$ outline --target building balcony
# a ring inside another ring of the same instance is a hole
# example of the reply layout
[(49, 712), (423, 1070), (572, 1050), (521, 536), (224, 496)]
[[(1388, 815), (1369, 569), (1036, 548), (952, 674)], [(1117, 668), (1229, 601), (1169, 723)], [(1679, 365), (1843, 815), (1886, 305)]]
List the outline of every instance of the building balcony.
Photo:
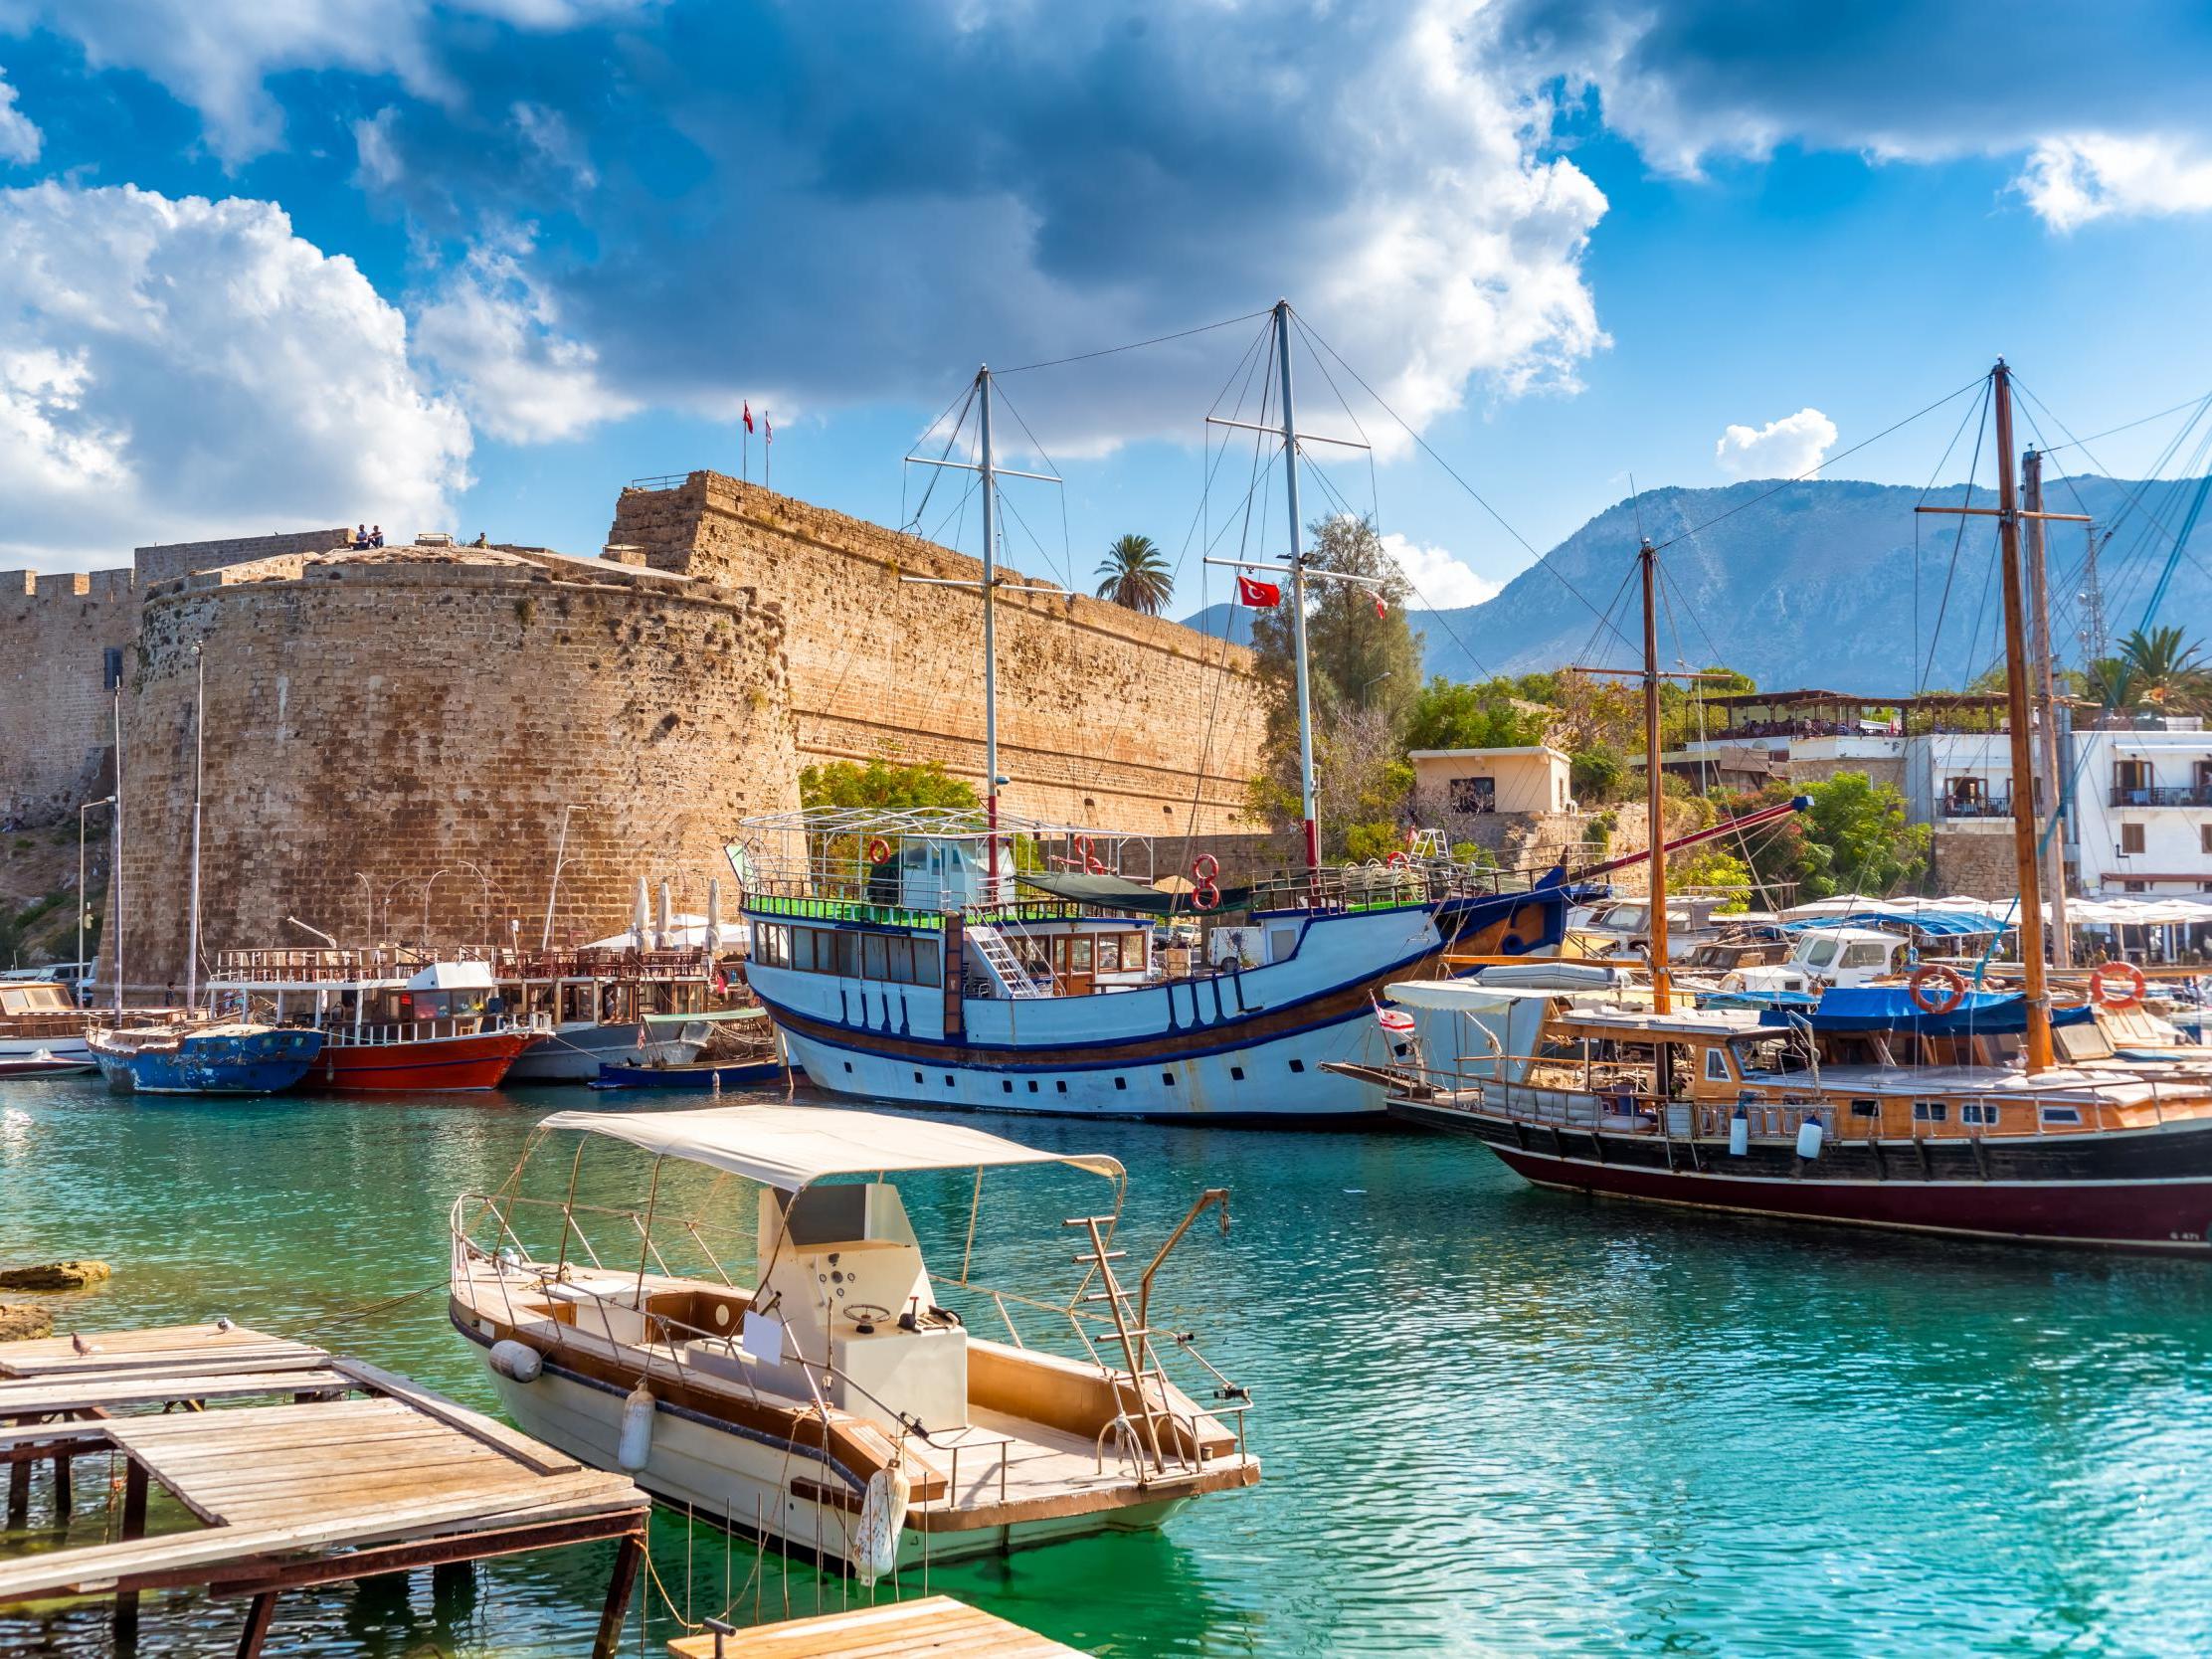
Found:
[(2110, 806), (2118, 808), (2179, 807), (2184, 808), (2212, 808), (2212, 785), (2184, 786), (2114, 787), (2110, 793)]
[(2013, 809), (2011, 797), (1989, 799), (1961, 797), (1943, 797), (1937, 803), (1937, 816), (1946, 820), (1981, 820), (2010, 819)]

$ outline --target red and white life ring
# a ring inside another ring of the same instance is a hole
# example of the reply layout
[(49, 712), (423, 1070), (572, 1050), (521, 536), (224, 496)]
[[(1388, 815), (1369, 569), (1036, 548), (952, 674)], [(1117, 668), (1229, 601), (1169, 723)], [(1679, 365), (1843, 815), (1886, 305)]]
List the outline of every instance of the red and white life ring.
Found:
[[(2121, 961), (2101, 964), (2092, 972), (2090, 984), (2091, 998), (2098, 1006), (2118, 1012), (2124, 1012), (2140, 1007), (2148, 988), (2147, 978), (2140, 969), (2131, 963)], [(2112, 988), (2117, 981), (2122, 988), (2117, 992)]]
[(1219, 868), (1218, 859), (1208, 853), (1201, 853), (1194, 861), (1192, 867), (1192, 875), (1195, 881), (1201, 883), (1211, 882), (1218, 874)]
[(866, 844), (866, 856), (871, 865), (884, 863), (890, 861), (892, 849), (884, 837), (876, 836)]
[(1104, 860), (1097, 854), (1091, 837), (1086, 834), (1079, 834), (1073, 839), (1074, 863), (1089, 874), (1096, 875), (1107, 873), (1107, 866)]
[(1222, 895), (1218, 886), (1211, 878), (1201, 878), (1194, 889), (1191, 901), (1195, 909), (1201, 911), (1211, 911), (1220, 904)]
[(1401, 869), (1407, 866), (1410, 860), (1407, 852), (1400, 850), (1391, 853), (1386, 860), (1387, 867), (1394, 869)]
[[(1967, 981), (1954, 970), (1939, 964), (1932, 964), (1918, 969), (1909, 979), (1909, 992), (1915, 1004), (1928, 1014), (1939, 1015), (1948, 1013), (1959, 1005), (1967, 991)], [(1928, 989), (1932, 985), (1940, 985), (1944, 992), (1940, 997), (1932, 997)]]

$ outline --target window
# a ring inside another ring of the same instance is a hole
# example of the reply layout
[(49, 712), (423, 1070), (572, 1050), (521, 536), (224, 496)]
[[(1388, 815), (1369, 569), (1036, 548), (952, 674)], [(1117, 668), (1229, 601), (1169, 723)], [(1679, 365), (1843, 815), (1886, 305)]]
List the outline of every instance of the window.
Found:
[(880, 981), (888, 979), (888, 941), (884, 935), (869, 933), (861, 936), (862, 973), (864, 978)]
[(1115, 1086), (1117, 1090), (1126, 1090), (1127, 1086), (1126, 1076), (1117, 1076), (1115, 1079)]
[(2122, 855), (2139, 854), (2145, 851), (2145, 827), (2140, 824), (2131, 823), (2120, 825), (2119, 850)]
[(2042, 1121), (2047, 1124), (2078, 1124), (2082, 1121), (2079, 1109), (2072, 1106), (2047, 1106), (2041, 1108)]
[(957, 1086), (954, 1074), (945, 1074), (944, 1078), (944, 1082), (947, 1087), (953, 1087)]
[(1807, 950), (1805, 960), (1815, 967), (1825, 967), (1832, 963), (1837, 953), (1837, 942), (1832, 939), (1815, 939)]
[(1164, 1071), (1162, 1075), (1163, 1084), (1167, 1086), (1172, 1086), (1176, 1084), (1177, 1080), (1176, 1074), (1171, 1071)]
[(2200, 832), (2201, 846), (2202, 850), (2208, 853), (2212, 853), (2212, 823), (2201, 827)]
[(1121, 967), (1120, 956), (1120, 937), (1116, 935), (1100, 936), (1095, 942), (1097, 972), (1102, 974), (1119, 972)]
[(916, 941), (905, 938), (894, 938), (887, 941), (890, 972), (889, 977), (893, 983), (910, 984), (915, 980), (914, 961)]
[(1913, 1117), (1916, 1122), (1943, 1122), (1947, 1120), (1948, 1110), (1947, 1103), (1939, 1101), (1924, 1101), (1913, 1102)]
[(1868, 1119), (1878, 1119), (1881, 1114), (1880, 1101), (1871, 1099), (1855, 1099), (1850, 1102), (1850, 1112), (1853, 1117)]
[(118, 686), (122, 677), (123, 651), (120, 647), (104, 647), (103, 652), (103, 689), (112, 690)]
[(1964, 1124), (1994, 1127), (1999, 1125), (2001, 1108), (1995, 1104), (1967, 1102), (1961, 1104), (1961, 1120)]
[(1244, 1080), (1245, 1074), (1242, 1067), (1232, 1065), (1231, 1070), (1231, 1076), (1233, 1081), (1240, 1081)]
[(910, 940), (914, 984), (934, 987), (942, 985), (943, 956), (940, 940), (926, 937)]
[(792, 931), (792, 967), (801, 971), (814, 971), (816, 966), (814, 946), (818, 930), (795, 927)]
[(1476, 776), (1452, 779), (1447, 784), (1447, 797), (1450, 810), (1455, 813), (1480, 815), (1496, 813), (1496, 782), (1493, 777)]
[(1881, 967), (1887, 959), (1887, 953), (1882, 945), (1872, 942), (1859, 942), (1846, 945), (1840, 959), (1840, 966), (1847, 969), (1856, 968)]
[(1306, 1069), (1303, 1060), (1299, 1058), (1292, 1058), (1289, 1062), (1289, 1069), (1294, 1073), (1301, 1073)]
[(2142, 805), (2147, 803), (2152, 781), (2150, 764), (2143, 760), (2120, 760), (2115, 762), (2115, 805)]
[(1010, 1094), (1014, 1091), (1012, 1080), (1003, 1080), (1002, 1083), (1003, 1092)]
[(918, 1085), (924, 1082), (924, 1078), (923, 1073), (916, 1070), (913, 1074), (913, 1080)]
[(1726, 1082), (1730, 1075), (1726, 1051), (1718, 1046), (1705, 1050), (1704, 1075), (1708, 1080)]
[(1056, 1092), (1063, 1095), (1068, 1093), (1066, 1080), (1055, 1080)]
[(850, 1074), (853, 1070), (852, 1062), (846, 1061), (843, 1064), (843, 1070), (846, 1074)]
[(1297, 930), (1293, 928), (1278, 928), (1269, 930), (1268, 937), (1269, 962), (1276, 963), (1287, 961), (1295, 955), (1298, 938)]
[(1034, 1094), (1039, 1092), (1039, 1082), (1033, 1078), (1027, 1081), (1027, 1092)]

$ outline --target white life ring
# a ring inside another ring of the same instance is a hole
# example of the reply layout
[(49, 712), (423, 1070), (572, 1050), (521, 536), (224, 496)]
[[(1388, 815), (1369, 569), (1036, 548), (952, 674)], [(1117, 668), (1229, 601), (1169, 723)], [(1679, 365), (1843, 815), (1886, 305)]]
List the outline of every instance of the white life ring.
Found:
[(902, 1532), (909, 1504), (911, 1484), (903, 1470), (895, 1465), (876, 1471), (865, 1486), (858, 1518), (850, 1539), (850, 1564), (858, 1581), (865, 1587), (895, 1571)]

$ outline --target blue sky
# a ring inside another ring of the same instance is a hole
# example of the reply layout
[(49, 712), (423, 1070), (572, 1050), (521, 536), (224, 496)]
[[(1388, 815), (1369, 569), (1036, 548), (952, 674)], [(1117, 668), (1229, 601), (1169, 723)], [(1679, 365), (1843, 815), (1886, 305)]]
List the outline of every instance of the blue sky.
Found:
[[(117, 563), (134, 543), (359, 518), (596, 552), (624, 479), (738, 461), (737, 407), (776, 415), (778, 487), (890, 523), (919, 492), (898, 460), (974, 370), (1080, 353), (1256, 311), (1281, 294), (1540, 550), (1637, 485), (1700, 485), (1797, 471), (1973, 379), (1998, 352), (2078, 435), (2135, 419), (2212, 387), (2199, 274), (2212, 262), (2212, 24), (2183, 4), (2118, 4), (2088, 17), (2024, 17), (2012, 6), (1550, 5), (1541, 0), (1055, 6), (1014, 0), (838, 7), (645, 0), (0, 0), (0, 563), (65, 568)], [(1153, 348), (1009, 378), (1003, 389), (1067, 476), (1064, 503), (1017, 483), (1011, 558), (1036, 573), (1084, 581), (1108, 539), (1141, 530), (1178, 557), (1199, 508), (1200, 421), (1259, 327), (1249, 321)], [(1528, 562), (1526, 547), (1403, 441), (1385, 441), (1374, 464), (1332, 462), (1350, 503), (1377, 511), (1430, 602), (1466, 603)], [(1839, 462), (1838, 475), (1925, 482), (1951, 436), (1956, 406)], [(2157, 423), (2090, 447), (2114, 470), (2146, 465), (2169, 428)], [(1308, 426), (1346, 430), (1314, 363), (1298, 360)], [(1196, 552), (1181, 562), (1179, 612), (1203, 599)], [(1209, 529), (1231, 518), (1241, 483), (1212, 498)], [(1359, 398), (1352, 414), (1374, 434), (1393, 429)]]

